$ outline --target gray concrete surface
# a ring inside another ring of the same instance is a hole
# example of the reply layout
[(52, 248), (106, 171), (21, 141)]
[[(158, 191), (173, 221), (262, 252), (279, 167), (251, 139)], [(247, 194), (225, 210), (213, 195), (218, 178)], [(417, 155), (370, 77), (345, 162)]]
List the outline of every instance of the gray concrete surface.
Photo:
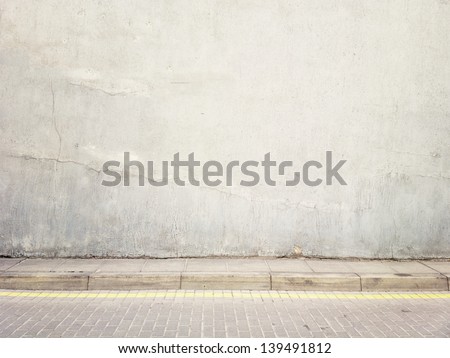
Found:
[(361, 279), (357, 274), (353, 273), (300, 273), (297, 272), (293, 273), (272, 273), (271, 276), (272, 289), (277, 290), (310, 290), (315, 291), (319, 290), (324, 291), (361, 291)]
[(242, 272), (184, 272), (181, 276), (181, 289), (204, 289), (208, 290), (215, 289), (239, 289), (258, 290), (271, 289), (271, 274), (267, 272)]
[(139, 292), (133, 291), (121, 292), (113, 291), (73, 292), (69, 293), (53, 291), (39, 292), (22, 291), (8, 292), (0, 290), (0, 337), (240, 337), (316, 337), (450, 337), (450, 293), (412, 293), (404, 294), (330, 293), (326, 295), (313, 293), (276, 291), (195, 291), (191, 290)]
[(125, 274), (118, 272), (116, 273), (98, 274), (96, 273), (89, 275), (88, 290), (118, 290), (139, 289), (143, 290), (148, 289), (179, 289), (181, 285), (181, 274), (179, 273), (156, 272), (152, 273), (130, 272)]
[[(389, 258), (423, 258), (450, 257), (450, 120), (450, 41), (450, 6), (447, 0), (316, 1), (254, 0), (246, 1), (156, 0), (89, 2), (81, 0), (0, 1), (0, 255), (56, 257), (113, 257), (276, 256), (303, 252), (307, 256)], [(131, 186), (103, 187), (102, 163), (109, 160), (123, 161), (123, 151), (130, 151), (132, 159), (155, 162), (157, 178), (161, 173), (161, 163), (179, 152), (183, 160), (192, 151), (200, 161), (214, 159), (226, 164), (232, 160), (261, 160), (268, 151), (276, 161), (290, 160), (299, 166), (309, 159), (323, 161), (326, 150), (333, 151), (334, 158), (348, 160), (341, 172), (349, 185), (285, 187), (282, 177), (276, 177), (278, 186), (243, 187), (236, 184), (243, 178), (237, 175), (232, 187), (177, 187), (170, 178), (168, 187), (138, 186), (133, 176)]]
[(448, 289), (449, 285), (447, 276), (439, 273), (423, 273), (419, 274), (403, 273), (391, 274), (365, 273), (360, 275), (362, 291), (390, 291), (394, 290), (399, 291), (413, 291), (418, 289), (427, 290), (444, 290)]
[(140, 259), (136, 260), (132, 259), (27, 259), (21, 260), (5, 258), (0, 258), (0, 289), (97, 290), (193, 289), (278, 290), (329, 291), (449, 291), (450, 262), (418, 261), (397, 262), (393, 261), (359, 261), (292, 259), (264, 259), (260, 258), (240, 259)]
[[(30, 272), (0, 272), (0, 288), (4, 288), (16, 290), (37, 290), (44, 289), (61, 290), (86, 290), (90, 288), (88, 284), (90, 277), (89, 275), (83, 275), (71, 273), (64, 273), (44, 272), (40, 273)], [(143, 282), (140, 282), (141, 287), (145, 287)], [(161, 289), (164, 284), (161, 283)]]

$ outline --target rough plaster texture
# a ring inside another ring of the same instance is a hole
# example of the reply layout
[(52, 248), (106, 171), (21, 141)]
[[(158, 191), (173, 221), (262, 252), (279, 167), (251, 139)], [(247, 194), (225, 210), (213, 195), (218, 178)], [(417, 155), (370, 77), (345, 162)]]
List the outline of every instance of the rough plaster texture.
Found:
[[(164, 257), (222, 255), (288, 255), (301, 252), (306, 255), (371, 257), (375, 258), (450, 257), (450, 1), (395, 0), (367, 1), (352, 0), (156, 1), (88, 1), (70, 0), (12, 1), (0, 0), (0, 199), (0, 256), (141, 256)], [(177, 187), (172, 183), (166, 187), (101, 187), (105, 175), (100, 171), (105, 160), (122, 160), (124, 151), (131, 151), (133, 159), (161, 161), (194, 152), (199, 160), (261, 160), (267, 151), (277, 160), (291, 160), (300, 164), (310, 159), (324, 160), (325, 150), (332, 150), (336, 158), (348, 160), (341, 172), (349, 185), (283, 187), (261, 184), (255, 187)]]

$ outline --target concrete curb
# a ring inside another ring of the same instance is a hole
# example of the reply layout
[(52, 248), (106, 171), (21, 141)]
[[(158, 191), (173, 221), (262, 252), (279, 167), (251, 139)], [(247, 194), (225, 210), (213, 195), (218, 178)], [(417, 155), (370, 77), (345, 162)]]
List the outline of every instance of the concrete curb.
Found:
[(212, 290), (216, 289), (237, 290), (271, 290), (271, 278), (269, 273), (241, 272), (206, 272), (183, 272), (181, 278), (181, 289), (201, 289)]
[(272, 290), (285, 290), (308, 291), (361, 291), (361, 286), (360, 277), (353, 273), (272, 273)]
[(141, 290), (164, 289), (180, 289), (181, 283), (181, 273), (158, 273), (105, 273), (93, 274), (89, 276), (88, 290)]
[(277, 290), (312, 291), (346, 291), (350, 292), (375, 291), (449, 291), (450, 275), (437, 274), (386, 274), (376, 273), (372, 274), (340, 273), (258, 272), (164, 272), (94, 273), (88, 274), (57, 272), (42, 273), (24, 272), (0, 272), (0, 289), (25, 290), (160, 290), (188, 289), (195, 290)]
[(449, 289), (448, 284), (448, 278), (440, 274), (403, 274), (398, 273), (396, 274), (360, 274), (362, 291), (416, 291), (420, 290), (429, 291), (445, 291)]
[(450, 290), (450, 273), (448, 274), (444, 274), (445, 277), (447, 277), (447, 285), (449, 292)]
[(19, 272), (2, 272), (0, 275), (0, 289), (27, 290), (88, 290), (89, 275), (70, 273), (41, 273)]

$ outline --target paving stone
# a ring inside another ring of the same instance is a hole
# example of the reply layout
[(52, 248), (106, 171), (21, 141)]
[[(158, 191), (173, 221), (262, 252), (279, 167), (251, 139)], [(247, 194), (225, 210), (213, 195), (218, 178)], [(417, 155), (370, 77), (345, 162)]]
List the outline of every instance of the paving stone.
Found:
[(141, 272), (142, 268), (143, 268), (146, 261), (145, 259), (106, 259), (102, 261), (102, 265), (98, 268), (97, 272)]
[(358, 273), (395, 273), (396, 271), (385, 262), (377, 261), (346, 261), (345, 264), (350, 270), (350, 272)]
[(0, 258), (0, 271), (4, 271), (11, 268), (19, 263), (25, 259), (6, 258)]
[(266, 260), (266, 262), (272, 272), (313, 272), (311, 268), (308, 265), (305, 260), (291, 259), (274, 259), (272, 260)]
[(64, 259), (27, 259), (22, 261), (16, 265), (10, 268), (9, 271), (20, 272), (55, 272), (60, 265), (66, 260)]
[(413, 262), (400, 262), (390, 261), (385, 263), (397, 273), (415, 274), (428, 273), (436, 273), (436, 271), (420, 262), (415, 261)]
[(186, 259), (151, 259), (147, 260), (142, 268), (142, 272), (165, 272), (169, 271), (178, 272), (184, 271), (186, 264)]
[(434, 261), (422, 261), (422, 265), (423, 264), (437, 271), (438, 272), (446, 274), (450, 274), (450, 261), (432, 262)]
[(228, 271), (233, 272), (264, 272), (269, 270), (268, 265), (264, 259), (228, 259), (226, 260)]
[(189, 272), (224, 272), (228, 271), (227, 263), (227, 259), (191, 259), (187, 261), (186, 271)]
[(333, 260), (307, 260), (306, 263), (311, 268), (313, 272), (330, 273), (349, 273), (354, 271), (349, 267), (345, 261)]
[(104, 260), (98, 259), (67, 259), (55, 268), (58, 272), (75, 272), (92, 273), (98, 270), (102, 264), (103, 264)]

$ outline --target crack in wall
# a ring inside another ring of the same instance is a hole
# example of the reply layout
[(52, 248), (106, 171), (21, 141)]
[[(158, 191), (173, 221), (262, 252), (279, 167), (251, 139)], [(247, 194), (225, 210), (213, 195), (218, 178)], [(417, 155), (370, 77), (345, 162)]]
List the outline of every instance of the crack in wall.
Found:
[(393, 176), (401, 176), (401, 175), (409, 177), (419, 177), (424, 178), (441, 179), (450, 180), (450, 177), (440, 174), (442, 173), (438, 173), (435, 175), (431, 175), (415, 174), (411, 174), (396, 172), (392, 170), (386, 173), (383, 173), (371, 176), (370, 178), (390, 177)]
[(62, 137), (57, 125), (57, 123), (55, 115), (55, 94), (52, 81), (51, 80), (50, 85), (52, 96), (52, 119), (54, 128), (58, 136), (59, 140), (59, 146), (57, 159), (59, 160), (60, 158), (62, 146)]
[(53, 162), (61, 164), (73, 164), (84, 167), (85, 169), (96, 172), (97, 174), (101, 174), (101, 170), (99, 170), (88, 165), (84, 163), (71, 160), (61, 160), (58, 158), (41, 157), (37, 157), (29, 155), (8, 155), (8, 157), (21, 159), (28, 160), (44, 161)]
[[(95, 168), (84, 163), (71, 160), (62, 160), (57, 158), (43, 157), (38, 157), (30, 155), (17, 155), (9, 154), (8, 157), (21, 159), (26, 160), (34, 160), (44, 162), (54, 162), (60, 164), (72, 164), (84, 167), (85, 169), (96, 172), (97, 174), (101, 174), (102, 170)], [(223, 190), (219, 188), (215, 187), (199, 186), (195, 187), (203, 190), (208, 190), (215, 191), (228, 196), (229, 197), (234, 197), (253, 203), (267, 203), (267, 200), (253, 198), (230, 191)], [(275, 201), (276, 204), (281, 204), (282, 209), (287, 209), (292, 208), (297, 209), (301, 207), (314, 210), (318, 209), (315, 207), (308, 206), (302, 203), (283, 202)], [(144, 176), (147, 181), (157, 183), (157, 181)], [(169, 183), (174, 183), (174, 177), (168, 177)], [(129, 171), (130, 177), (139, 177), (139, 176)], [(123, 177), (123, 171), (122, 174)]]
[(128, 92), (124, 91), (120, 92), (113, 92), (107, 91), (101, 88), (97, 87), (89, 86), (82, 83), (76, 84), (78, 83), (75, 83), (69, 82), (70, 85), (77, 87), (85, 88), (85, 89), (93, 91), (98, 91), (103, 93), (109, 96), (124, 96), (137, 93), (138, 92), (131, 92), (133, 91)]

